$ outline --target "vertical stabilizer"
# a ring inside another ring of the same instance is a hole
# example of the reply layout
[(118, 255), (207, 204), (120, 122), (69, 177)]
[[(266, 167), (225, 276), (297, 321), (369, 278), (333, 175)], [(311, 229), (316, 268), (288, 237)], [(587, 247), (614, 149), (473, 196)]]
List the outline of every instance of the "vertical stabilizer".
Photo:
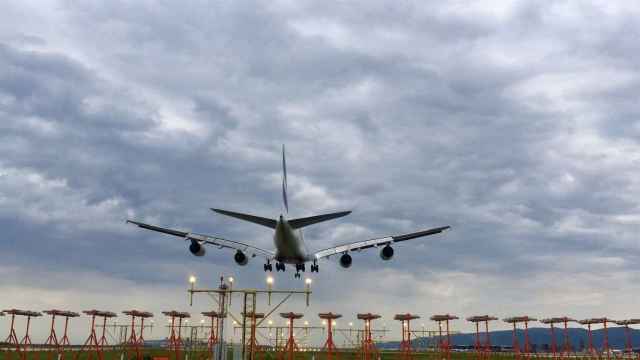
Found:
[(288, 208), (287, 187), (287, 175), (286, 166), (285, 151), (285, 147), (283, 143), (282, 150), (282, 165), (283, 171), (282, 186), (282, 190), (283, 202), (285, 209), (286, 213), (288, 213)]

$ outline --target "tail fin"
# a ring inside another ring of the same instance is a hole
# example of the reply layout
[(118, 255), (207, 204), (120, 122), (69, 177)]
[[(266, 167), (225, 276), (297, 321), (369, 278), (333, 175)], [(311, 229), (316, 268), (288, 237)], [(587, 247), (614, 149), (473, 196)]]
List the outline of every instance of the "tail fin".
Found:
[(342, 212), (339, 212), (308, 217), (304, 218), (293, 219), (288, 221), (289, 225), (294, 229), (297, 229), (314, 224), (330, 220), (342, 217), (350, 214), (352, 211), (346, 211)]
[(277, 221), (273, 219), (265, 218), (253, 215), (241, 213), (233, 212), (225, 210), (211, 208), (211, 210), (217, 213), (232, 217), (257, 224), (274, 229), (276, 228)]
[(283, 143), (282, 150), (282, 166), (283, 170), (282, 187), (282, 191), (283, 201), (286, 213), (288, 213), (288, 208), (287, 187), (287, 173), (286, 168), (285, 151), (285, 147)]

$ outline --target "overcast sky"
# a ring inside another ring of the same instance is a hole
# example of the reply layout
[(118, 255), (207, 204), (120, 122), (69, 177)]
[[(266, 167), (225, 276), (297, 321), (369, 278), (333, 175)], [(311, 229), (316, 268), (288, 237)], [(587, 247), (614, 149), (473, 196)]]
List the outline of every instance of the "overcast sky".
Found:
[[(340, 243), (446, 225), (454, 227), (450, 232), (397, 245), (394, 261), (382, 262), (375, 250), (355, 254), (352, 269), (341, 269), (335, 258), (321, 263), (313, 284), (312, 306), (306, 309), (301, 298), (282, 309), (305, 312), (307, 320), (318, 322), (319, 311), (339, 312), (352, 322), (356, 312), (379, 312), (392, 327), (394, 313), (411, 312), (425, 317), (448, 312), (463, 317), (477, 314), (630, 318), (638, 316), (640, 200), (639, 43), (639, 8), (630, 2), (494, 2), (347, 2), (336, 4), (291, 1), (130, 2), (10, 1), (0, 12), (0, 284), (1, 308), (144, 310), (187, 310), (197, 314), (211, 304), (203, 297), (190, 309), (185, 294), (187, 276), (197, 274), (201, 286), (214, 286), (220, 274), (236, 276), (237, 286), (258, 287), (264, 284), (263, 262), (256, 258), (242, 269), (234, 264), (231, 251), (211, 248), (203, 259), (191, 256), (182, 240), (125, 225), (127, 218), (228, 238), (266, 248), (273, 246), (269, 229), (213, 214), (209, 206), (275, 217), (282, 211), (280, 192), (280, 147), (286, 143), (292, 217), (352, 209), (350, 217), (310, 227), (305, 234), (309, 247), (316, 250)], [(301, 287), (291, 270), (276, 274), (277, 288)], [(78, 341), (86, 328), (85, 318), (74, 320), (73, 337)], [(45, 321), (40, 319), (35, 338), (44, 339)], [(463, 320), (452, 325), (457, 330), (471, 329)], [(164, 336), (164, 330), (154, 330), (154, 337)]]

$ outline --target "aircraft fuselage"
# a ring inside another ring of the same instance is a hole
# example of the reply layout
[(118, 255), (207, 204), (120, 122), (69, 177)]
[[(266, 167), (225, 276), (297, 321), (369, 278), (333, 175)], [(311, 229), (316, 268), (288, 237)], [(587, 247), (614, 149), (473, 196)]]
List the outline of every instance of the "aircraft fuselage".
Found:
[(275, 229), (274, 240), (274, 244), (276, 249), (275, 260), (285, 263), (294, 264), (303, 264), (311, 260), (307, 254), (303, 239), (302, 230), (298, 229), (293, 229), (286, 220), (283, 215), (280, 215)]

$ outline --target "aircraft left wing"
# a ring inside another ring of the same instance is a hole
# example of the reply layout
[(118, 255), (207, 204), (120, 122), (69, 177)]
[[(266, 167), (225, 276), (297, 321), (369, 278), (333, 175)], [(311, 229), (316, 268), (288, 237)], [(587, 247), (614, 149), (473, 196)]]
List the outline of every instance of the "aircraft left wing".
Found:
[(390, 244), (436, 234), (443, 232), (450, 229), (450, 226), (444, 226), (416, 232), (412, 233), (384, 237), (382, 238), (373, 239), (350, 243), (333, 247), (318, 251), (314, 255), (315, 260), (335, 255), (346, 253), (353, 251), (358, 251), (374, 247), (384, 246)]
[(260, 256), (269, 260), (273, 259), (275, 255), (273, 252), (250, 245), (235, 241), (225, 239), (218, 237), (207, 235), (181, 231), (157, 226), (131, 220), (127, 220), (127, 222), (138, 226), (138, 227), (166, 234), (182, 238), (185, 240), (195, 241), (201, 244), (206, 244), (218, 247), (219, 248), (227, 248), (241, 251), (248, 254), (251, 257)]

